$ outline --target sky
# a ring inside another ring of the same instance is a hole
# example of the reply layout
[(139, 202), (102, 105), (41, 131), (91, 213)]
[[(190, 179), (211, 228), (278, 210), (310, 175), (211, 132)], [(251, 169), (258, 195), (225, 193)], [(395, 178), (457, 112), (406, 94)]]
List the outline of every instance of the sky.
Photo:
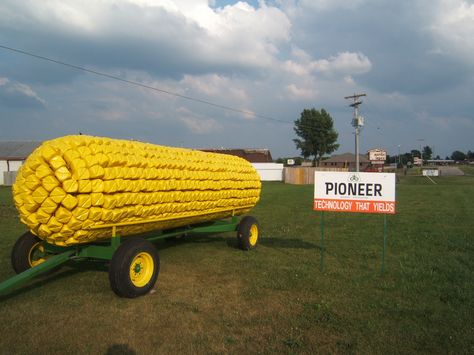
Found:
[[(344, 97), (359, 93), (366, 93), (359, 111), (365, 122), (360, 138), (361, 153), (373, 148), (384, 148), (392, 155), (429, 145), (442, 159), (456, 150), (474, 151), (474, 0), (423, 0), (403, 1), (381, 0), (274, 0), (262, 1), (200, 0), (46, 0), (2, 0), (0, 4), (0, 45), (25, 51), (158, 89), (154, 90), (63, 66), (0, 48), (0, 140), (44, 140), (76, 133), (137, 140), (163, 145), (197, 148), (269, 148), (274, 158), (299, 155), (294, 143), (294, 122), (305, 108), (325, 109), (332, 115), (340, 146), (336, 153), (354, 152), (354, 130), (351, 125), (352, 111)], [(214, 105), (234, 108), (228, 111)]]

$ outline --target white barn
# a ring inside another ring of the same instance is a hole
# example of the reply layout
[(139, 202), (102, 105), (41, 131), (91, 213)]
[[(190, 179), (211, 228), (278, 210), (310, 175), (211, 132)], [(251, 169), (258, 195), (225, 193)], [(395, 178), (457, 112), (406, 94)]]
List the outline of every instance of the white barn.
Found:
[(283, 181), (283, 173), (284, 165), (280, 164), (274, 163), (269, 149), (265, 148), (239, 148), (235, 149), (219, 148), (207, 148), (200, 150), (208, 152), (233, 155), (240, 157), (250, 162), (257, 171), (260, 177), (261, 181)]
[(35, 141), (0, 141), (0, 185), (4, 185), (6, 184), (10, 185), (13, 181), (14, 173), (17, 171), (29, 154), (41, 144), (41, 142)]
[(276, 163), (252, 163), (252, 165), (257, 171), (260, 177), (261, 181), (283, 181), (283, 175), (284, 165)]

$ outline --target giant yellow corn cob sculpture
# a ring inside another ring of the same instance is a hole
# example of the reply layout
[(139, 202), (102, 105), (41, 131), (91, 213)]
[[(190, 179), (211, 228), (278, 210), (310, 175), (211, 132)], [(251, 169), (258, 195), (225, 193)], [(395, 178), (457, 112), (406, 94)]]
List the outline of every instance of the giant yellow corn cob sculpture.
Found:
[(158, 229), (166, 229), (223, 218), (248, 212), (259, 200), (261, 185), (257, 171), (245, 160), (234, 156), (161, 146), (138, 142), (80, 135), (63, 137), (45, 142), (30, 155), (19, 171), (13, 189), (14, 201), (22, 220), (34, 234), (52, 244), (63, 246), (89, 242), (111, 237), (111, 224), (117, 225), (117, 233), (122, 236)]

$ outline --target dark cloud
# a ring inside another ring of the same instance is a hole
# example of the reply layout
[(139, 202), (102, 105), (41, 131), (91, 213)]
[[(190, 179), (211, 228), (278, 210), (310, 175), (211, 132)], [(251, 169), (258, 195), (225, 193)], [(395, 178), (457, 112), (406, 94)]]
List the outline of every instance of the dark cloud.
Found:
[(394, 1), (368, 1), (348, 9), (337, 7), (316, 11), (302, 11), (297, 13), (298, 19), (294, 26), (295, 41), (305, 48), (311, 48), (310, 53), (314, 56), (326, 56), (346, 50), (361, 52), (369, 58), (373, 65), (372, 70), (357, 81), (372, 89), (384, 92), (400, 92), (412, 94), (443, 90), (458, 85), (465, 77), (467, 67), (462, 61), (448, 53), (442, 54), (436, 53), (437, 44), (428, 31), (429, 21), (427, 8), (411, 2), (395, 2)]
[[(407, 150), (416, 147), (420, 138), (435, 146), (440, 155), (450, 154), (454, 149), (473, 150), (467, 132), (472, 132), (474, 107), (471, 98), (474, 86), (473, 66), (456, 46), (445, 42), (462, 34), (467, 22), (452, 27), (459, 31), (439, 38), (444, 28), (438, 22), (440, 1), (395, 2), (386, 0), (354, 0), (268, 1), (264, 4), (251, 1), (249, 5), (228, 0), (215, 0), (210, 9), (204, 0), (190, 0), (180, 8), (143, 6), (140, 0), (92, 2), (87, 5), (65, 0), (46, 4), (5, 0), (0, 5), (0, 43), (185, 95), (290, 122), (285, 124), (245, 116), (73, 70), (59, 65), (0, 50), (0, 74), (9, 78), (10, 91), (0, 85), (0, 115), (11, 117), (2, 131), (21, 139), (42, 139), (81, 131), (88, 134), (145, 140), (159, 144), (195, 147), (269, 147), (275, 157), (296, 154), (292, 124), (304, 108), (325, 108), (332, 114), (339, 134), (340, 151), (353, 151), (354, 136), (350, 124), (352, 112), (344, 96), (361, 91), (369, 94), (360, 110), (367, 120), (361, 139), (361, 150), (380, 146), (395, 152), (399, 143)], [(13, 83), (17, 83), (21, 89), (11, 90)]]
[[(198, 30), (184, 21), (158, 9), (154, 14), (154, 19), (149, 21), (167, 25), (153, 38), (147, 32), (147, 27), (135, 21), (137, 15), (132, 12), (130, 22), (125, 23), (122, 15), (111, 21), (119, 31), (115, 32), (111, 29), (109, 34), (100, 36), (96, 33), (60, 31), (60, 29), (48, 28), (48, 24), (42, 23), (37, 23), (31, 26), (13, 30), (0, 24), (0, 37), (3, 44), (28, 51), (49, 58), (92, 69), (116, 69), (141, 70), (160, 77), (180, 78), (185, 71), (192, 73), (202, 71), (201, 65), (199, 58), (189, 56), (189, 52), (197, 52), (196, 43), (192, 40), (202, 36)], [(15, 65), (14, 71), (20, 79), (27, 78), (31, 81), (42, 82), (46, 84), (62, 82), (68, 82), (82, 73), (50, 62), (43, 62), (34, 58), (20, 56), (16, 53), (2, 53), (2, 60), (0, 64), (4, 71), (11, 69), (11, 63)], [(143, 31), (141, 36), (136, 32)], [(127, 33), (124, 29), (130, 29)]]
[[(4, 45), (17, 48), (56, 60), (88, 68), (108, 71), (120, 69), (142, 71), (159, 78), (170, 78), (179, 80), (184, 74), (201, 75), (211, 73), (258, 75), (258, 69), (262, 69), (257, 58), (249, 62), (231, 53), (240, 47), (244, 50), (247, 43), (253, 42), (244, 36), (232, 37), (232, 42), (218, 39), (182, 15), (158, 7), (146, 8), (124, 2), (108, 7), (104, 6), (104, 14), (96, 29), (90, 31), (68, 27), (67, 18), (62, 18), (59, 24), (54, 22), (37, 21), (31, 14), (19, 18), (20, 23), (13, 25), (9, 22), (0, 22), (0, 40)], [(33, 58), (20, 56), (16, 53), (5, 53), (3, 49), (0, 66), (4, 73), (11, 75), (15, 74), (18, 80), (48, 84), (73, 81), (81, 73), (50, 62), (46, 62)], [(218, 50), (226, 48), (230, 51), (226, 53)], [(18, 11), (25, 11), (20, 6), (16, 5)], [(241, 47), (237, 41), (243, 42)]]

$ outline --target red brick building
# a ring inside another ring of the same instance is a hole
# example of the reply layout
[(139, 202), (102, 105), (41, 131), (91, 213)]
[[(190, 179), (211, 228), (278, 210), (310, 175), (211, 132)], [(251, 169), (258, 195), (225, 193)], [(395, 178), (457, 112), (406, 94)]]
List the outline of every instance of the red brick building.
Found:
[[(345, 154), (334, 155), (327, 159), (322, 161), (321, 161), (320, 167), (337, 168), (347, 168), (351, 171), (355, 171), (355, 154), (351, 153), (343, 153)], [(363, 154), (359, 154), (359, 171), (364, 171), (370, 165), (370, 161), (368, 160), (367, 156)]]

